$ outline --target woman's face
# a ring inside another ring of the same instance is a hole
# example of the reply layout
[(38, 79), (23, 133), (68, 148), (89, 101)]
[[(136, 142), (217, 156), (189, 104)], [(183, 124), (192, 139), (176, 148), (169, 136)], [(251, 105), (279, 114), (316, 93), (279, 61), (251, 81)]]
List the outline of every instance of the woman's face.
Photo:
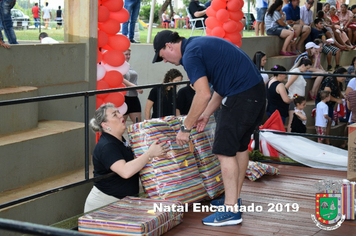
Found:
[(328, 4), (326, 4), (323, 9), (323, 11), (327, 13), (328, 12), (330, 11), (330, 5)]
[(125, 57), (125, 61), (128, 62), (129, 62), (131, 54), (131, 51), (130, 50), (126, 50), (124, 53)]
[(267, 61), (267, 57), (265, 56), (264, 55), (261, 59), (261, 67), (264, 67)]
[(356, 69), (356, 59), (354, 62), (354, 66)]
[(299, 69), (301, 72), (305, 72), (310, 69), (310, 65), (307, 65), (307, 66), (303, 64), (304, 65), (301, 65)]
[(310, 49), (310, 50), (313, 56), (315, 54), (317, 49), (313, 48)]
[(346, 5), (342, 5), (341, 7), (341, 11), (342, 13), (346, 13), (347, 10)]
[(106, 119), (108, 120), (102, 123), (102, 127), (106, 130), (106, 128), (110, 127), (111, 131), (111, 132), (116, 133), (123, 134), (126, 128), (125, 121), (122, 114), (120, 114), (118, 109), (116, 108), (108, 108), (106, 111)]
[(331, 16), (332, 14), (332, 16), (335, 15), (336, 9), (335, 8), (331, 8), (329, 12)]
[[(337, 81), (340, 82), (344, 82), (346, 79), (346, 77), (337, 77)], [(348, 74), (346, 72), (342, 74)]]

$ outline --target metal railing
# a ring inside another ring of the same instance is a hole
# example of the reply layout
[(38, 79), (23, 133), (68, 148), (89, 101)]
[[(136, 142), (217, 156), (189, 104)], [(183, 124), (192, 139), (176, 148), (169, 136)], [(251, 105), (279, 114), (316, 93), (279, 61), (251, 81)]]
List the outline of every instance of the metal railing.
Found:
[[(190, 81), (183, 81), (181, 82), (163, 84), (152, 84), (134, 87), (100, 90), (87, 91), (43, 96), (18, 99), (0, 101), (0, 107), (5, 106), (28, 103), (69, 98), (78, 97), (84, 97), (84, 105), (85, 141), (85, 180), (55, 188), (39, 193), (2, 204), (0, 204), (0, 209), (2, 209), (47, 195), (67, 189), (87, 183), (110, 177), (113, 173), (107, 175), (89, 179), (89, 101), (89, 97), (101, 94), (126, 91), (140, 89), (144, 89), (156, 87), (159, 87), (158, 94), (158, 113), (161, 118), (162, 114), (162, 93), (165, 86), (173, 86), (173, 101), (172, 114), (175, 115), (176, 107), (176, 91), (177, 85), (188, 84)], [(75, 235), (90, 235), (72, 231), (55, 229), (51, 227), (39, 225), (23, 222), (0, 219), (0, 228), (25, 233), (29, 233), (39, 235), (66, 235), (70, 236)], [(290, 135), (294, 135), (319, 138), (320, 137), (326, 138), (347, 140), (347, 137), (331, 136), (323, 136), (308, 134), (293, 133), (273, 131), (269, 131), (277, 134)], [(345, 77), (356, 77), (352, 75), (326, 74), (320, 74), (312, 73), (315, 75)], [(278, 72), (278, 74), (310, 75), (310, 73), (301, 73), (289, 72)], [(276, 71), (261, 71), (261, 73), (272, 74), (276, 74)], [(255, 135), (255, 143), (257, 147), (258, 143), (258, 135)], [(261, 132), (260, 130), (256, 130), (255, 134)]]

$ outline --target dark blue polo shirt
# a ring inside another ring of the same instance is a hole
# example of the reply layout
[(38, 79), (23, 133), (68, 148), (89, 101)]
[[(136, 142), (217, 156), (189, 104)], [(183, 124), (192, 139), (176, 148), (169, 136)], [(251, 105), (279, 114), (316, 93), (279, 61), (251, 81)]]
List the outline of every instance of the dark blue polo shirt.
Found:
[(237, 94), (247, 90), (258, 84), (262, 79), (261, 75), (247, 54), (235, 45), (221, 38), (205, 36), (203, 37), (191, 37), (188, 39), (183, 39), (181, 47), (182, 57), (180, 63), (186, 71), (191, 84), (194, 84), (200, 78), (204, 76), (208, 78), (209, 83), (213, 85), (213, 88), (220, 96), (225, 97)]
[[(107, 133), (103, 132), (93, 152), (94, 177), (101, 176), (105, 175), (112, 172), (110, 168), (112, 164), (119, 160), (123, 159), (128, 162), (134, 159), (133, 153), (130, 147), (125, 146), (124, 143), (119, 140), (115, 137)], [(101, 191), (108, 195), (113, 196), (118, 198), (122, 198), (126, 196), (131, 196), (139, 194), (139, 177), (138, 173), (128, 179), (124, 179), (117, 174), (111, 177), (95, 182), (94, 185)]]
[(286, 20), (291, 20), (295, 21), (300, 20), (300, 10), (299, 6), (295, 6), (297, 7), (294, 9), (292, 4), (290, 1), (290, 3), (283, 7), (282, 11), (285, 12), (286, 16)]

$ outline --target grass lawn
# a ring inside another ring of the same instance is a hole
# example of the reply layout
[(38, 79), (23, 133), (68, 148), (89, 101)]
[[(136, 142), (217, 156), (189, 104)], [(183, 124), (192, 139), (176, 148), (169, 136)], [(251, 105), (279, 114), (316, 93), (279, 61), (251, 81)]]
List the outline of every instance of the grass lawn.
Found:
[[(30, 29), (28, 30), (15, 30), (16, 35), (18, 40), (31, 41), (39, 41), (38, 37), (40, 33), (39, 34), (39, 30)], [(64, 39), (64, 32), (63, 28), (58, 30), (54, 28), (47, 30), (46, 30), (42, 28), (40, 32), (47, 32), (49, 36), (53, 38), (58, 41), (63, 41)], [(173, 29), (171, 30), (177, 31), (180, 35), (184, 37), (189, 38), (191, 33), (191, 29)], [(140, 35), (140, 40), (143, 44), (147, 42), (148, 29), (144, 29), (139, 31)], [(152, 32), (151, 43), (152, 43), (155, 36), (159, 31), (164, 30), (161, 28), (153, 28)], [(249, 37), (254, 36), (254, 31), (244, 31), (244, 37)], [(193, 36), (200, 36), (202, 31), (200, 30), (195, 30), (193, 34)]]

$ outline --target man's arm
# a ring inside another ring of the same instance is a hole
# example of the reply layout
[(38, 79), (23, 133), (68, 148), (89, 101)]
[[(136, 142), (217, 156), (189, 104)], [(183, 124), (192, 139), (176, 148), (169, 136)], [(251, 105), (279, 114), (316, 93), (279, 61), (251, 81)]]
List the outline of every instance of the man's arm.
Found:
[(1, 46), (8, 49), (10, 48), (10, 45), (5, 43), (0, 39), (0, 46)]
[(208, 104), (211, 97), (211, 94), (207, 77), (205, 76), (200, 78), (195, 82), (193, 86), (195, 90), (195, 95), (192, 102), (191, 107), (187, 116), (185, 120), (184, 119), (184, 124), (187, 129), (191, 129), (194, 125), (194, 124), (200, 116), (205, 110)]

